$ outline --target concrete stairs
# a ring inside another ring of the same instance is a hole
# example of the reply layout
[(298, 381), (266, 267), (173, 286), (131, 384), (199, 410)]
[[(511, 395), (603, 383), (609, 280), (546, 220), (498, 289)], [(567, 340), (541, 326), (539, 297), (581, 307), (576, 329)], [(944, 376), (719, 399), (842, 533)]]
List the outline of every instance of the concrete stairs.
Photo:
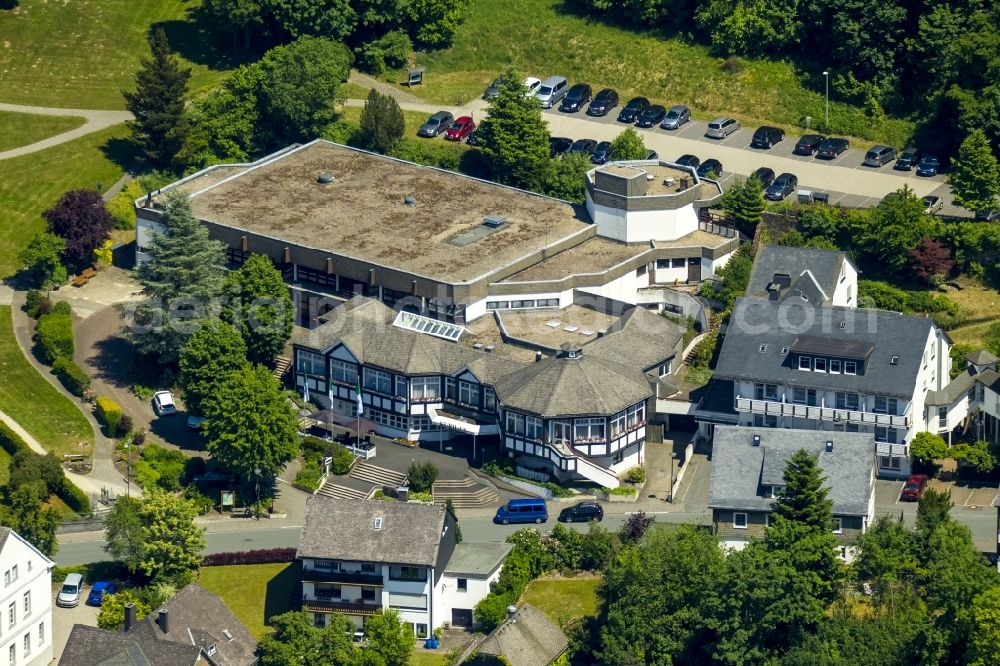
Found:
[(338, 499), (359, 500), (364, 500), (371, 494), (371, 487), (367, 491), (357, 488), (353, 488), (327, 480), (319, 490), (318, 494)]
[(500, 501), (500, 497), (494, 487), (484, 481), (467, 476), (459, 480), (441, 480), (434, 482), (432, 490), (435, 504), (444, 506), (450, 497), (455, 508), (477, 508), (497, 505)]
[(275, 358), (275, 366), (272, 373), (279, 383), (284, 383), (284, 378), (291, 366), (291, 359), (283, 357)]
[(386, 486), (394, 488), (398, 487), (403, 484), (406, 478), (405, 474), (397, 471), (377, 466), (367, 462), (359, 462), (353, 468), (349, 474), (350, 478), (367, 482), (379, 487)]

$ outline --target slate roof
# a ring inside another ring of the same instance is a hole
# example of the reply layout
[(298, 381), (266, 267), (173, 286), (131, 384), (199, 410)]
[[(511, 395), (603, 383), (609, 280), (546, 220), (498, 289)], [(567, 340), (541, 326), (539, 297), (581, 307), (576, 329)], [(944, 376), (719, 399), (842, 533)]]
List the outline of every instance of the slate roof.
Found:
[(997, 363), (1000, 359), (989, 351), (981, 349), (966, 354), (963, 358), (974, 365), (981, 366), (993, 364)]
[[(343, 500), (313, 494), (307, 501), (305, 523), (299, 540), (298, 557), (400, 564), (429, 567), (435, 565), (445, 519), (445, 508), (441, 506), (398, 502)], [(374, 529), (375, 517), (381, 517), (381, 529)]]
[(650, 383), (641, 369), (624, 365), (617, 361), (583, 350), (573, 359), (564, 353), (535, 362), (500, 379), (494, 386), (503, 406), (545, 417), (593, 415), (612, 415), (654, 395)]
[(200, 661), (201, 649), (195, 645), (156, 640), (141, 629), (142, 622), (138, 628), (127, 634), (76, 624), (72, 629), (59, 662), (60, 666), (192, 666)]
[(0, 526), (0, 551), (1, 551), (8, 537), (12, 531), (10, 528)]
[(601, 356), (621, 363), (638, 367), (644, 370), (657, 366), (676, 355), (678, 346), (685, 332), (684, 327), (642, 307), (634, 307), (623, 315), (608, 331), (607, 335), (586, 345), (585, 350), (586, 354)]
[[(775, 500), (765, 498), (763, 485), (783, 485), (783, 473), (787, 459), (802, 448), (816, 457), (823, 474), (835, 515), (867, 516), (873, 487), (872, 481), (875, 463), (875, 442), (872, 434), (792, 429), (756, 428), (716, 425), (712, 448), (712, 459), (708, 506), (712, 508), (757, 511), (769, 511)], [(755, 433), (762, 439), (759, 447), (752, 446), (752, 440)], [(833, 441), (833, 452), (826, 452), (826, 441)]]
[(928, 391), (925, 400), (926, 406), (938, 406), (949, 405), (968, 393), (969, 390), (975, 383), (978, 377), (972, 373), (971, 368), (964, 371), (951, 380), (948, 385), (939, 390)]
[(512, 549), (514, 544), (503, 542), (463, 542), (457, 544), (445, 568), (445, 573), (485, 577), (493, 573), (504, 561)]
[(540, 611), (529, 604), (525, 604), (518, 609), (515, 620), (506, 620), (480, 644), (479, 652), (486, 655), (503, 656), (510, 666), (547, 666), (568, 649), (568, 640), (561, 630)]
[(1000, 374), (991, 369), (987, 369), (977, 375), (976, 380), (996, 393), (1000, 393)]
[[(746, 292), (747, 296), (768, 297), (767, 287), (774, 279), (775, 274), (785, 274), (791, 277), (792, 284), (788, 291), (798, 290), (807, 295), (813, 304), (819, 304), (815, 299), (822, 293), (825, 297), (824, 302), (828, 302), (832, 297), (838, 283), (843, 262), (853, 263), (844, 252), (812, 248), (795, 248), (776, 245), (766, 245), (758, 249), (755, 256)], [(807, 277), (801, 285), (797, 284), (802, 277)], [(808, 271), (810, 276), (803, 276), (803, 271)]]
[[(720, 353), (715, 374), (716, 378), (762, 382), (836, 390), (846, 390), (911, 399), (922, 363), (922, 355), (935, 324), (930, 318), (907, 316), (885, 311), (827, 306), (818, 307), (750, 298), (737, 299)], [(872, 349), (863, 376), (802, 371), (794, 367), (788, 353), (782, 353), (782, 349), (792, 347), (796, 340), (807, 335), (829, 339), (831, 349), (846, 345), (870, 345)], [(838, 328), (841, 321), (848, 322), (845, 329)], [(893, 356), (898, 356), (896, 363), (890, 363)]]

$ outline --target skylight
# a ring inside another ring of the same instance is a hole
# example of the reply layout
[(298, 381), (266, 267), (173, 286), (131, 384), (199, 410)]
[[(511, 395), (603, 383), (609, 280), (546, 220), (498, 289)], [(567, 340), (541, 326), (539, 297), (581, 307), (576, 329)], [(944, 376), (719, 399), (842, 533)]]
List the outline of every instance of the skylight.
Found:
[(433, 319), (405, 311), (401, 311), (394, 320), (393, 325), (400, 328), (430, 335), (452, 341), (457, 342), (466, 329), (459, 325)]
[(373, 526), (375, 531), (381, 530), (382, 528), (383, 519), (382, 516), (376, 516), (374, 519), (374, 524)]

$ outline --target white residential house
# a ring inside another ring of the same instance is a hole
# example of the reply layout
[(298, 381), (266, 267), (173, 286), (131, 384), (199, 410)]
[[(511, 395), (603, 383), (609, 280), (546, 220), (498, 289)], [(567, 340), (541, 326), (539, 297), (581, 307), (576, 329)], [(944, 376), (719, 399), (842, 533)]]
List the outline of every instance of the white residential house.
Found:
[(51, 573), (55, 563), (14, 531), (5, 527), (0, 527), (0, 570), (4, 578), (0, 582), (0, 664), (12, 666), (41, 666), (49, 664), (52, 659), (52, 602)]
[(858, 307), (858, 269), (845, 252), (812, 248), (798, 248), (774, 245), (764, 245), (756, 252), (746, 291), (747, 297), (764, 298), (774, 301), (786, 301), (805, 302), (814, 305), (827, 305), (849, 307)]
[(346, 616), (362, 631), (366, 620), (381, 609), (394, 608), (412, 628), (415, 638), (426, 638), (445, 623), (467, 627), (475, 622), (471, 609), (489, 592), (488, 582), (498, 576), (509, 549), (492, 544), (455, 544), (455, 517), (443, 507), (419, 503), (341, 500), (314, 494), (307, 502), (306, 516), (297, 555), (301, 564), (302, 610), (312, 613), (316, 626), (326, 626), (328, 617), (334, 613)]

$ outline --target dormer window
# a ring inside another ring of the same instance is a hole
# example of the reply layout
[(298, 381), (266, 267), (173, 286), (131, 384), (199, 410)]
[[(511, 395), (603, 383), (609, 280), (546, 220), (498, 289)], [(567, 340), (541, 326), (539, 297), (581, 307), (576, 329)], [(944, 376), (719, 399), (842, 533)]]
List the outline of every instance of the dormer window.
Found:
[(857, 363), (854, 361), (844, 361), (844, 374), (851, 375), (857, 375)]
[(209, 657), (214, 656), (217, 650), (217, 646), (213, 643), (214, 644), (209, 645), (206, 650), (207, 654)]
[(834, 374), (840, 374), (841, 372), (842, 364), (841, 360), (831, 359), (829, 363), (829, 373)]
[(763, 345), (760, 345), (759, 350), (762, 354), (763, 353), (767, 351), (767, 344), (762, 344)]
[(827, 368), (827, 359), (823, 358), (816, 358), (814, 362), (814, 370), (817, 372), (826, 372)]
[(812, 357), (806, 356), (799, 356), (798, 362), (798, 366), (800, 370), (804, 370), (808, 371), (812, 369)]

